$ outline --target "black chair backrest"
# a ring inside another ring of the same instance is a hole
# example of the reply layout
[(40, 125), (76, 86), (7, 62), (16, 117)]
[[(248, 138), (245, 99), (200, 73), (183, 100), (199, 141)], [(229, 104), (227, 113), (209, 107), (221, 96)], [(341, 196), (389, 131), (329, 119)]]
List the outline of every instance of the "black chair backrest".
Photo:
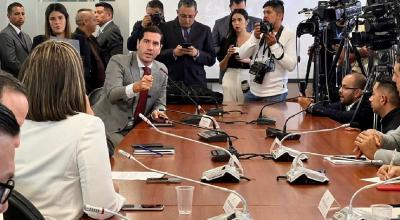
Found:
[(15, 190), (14, 189), (8, 201), (9, 206), (6, 212), (3, 214), (4, 220), (45, 220), (45, 219), (36, 207), (27, 199), (21, 194)]

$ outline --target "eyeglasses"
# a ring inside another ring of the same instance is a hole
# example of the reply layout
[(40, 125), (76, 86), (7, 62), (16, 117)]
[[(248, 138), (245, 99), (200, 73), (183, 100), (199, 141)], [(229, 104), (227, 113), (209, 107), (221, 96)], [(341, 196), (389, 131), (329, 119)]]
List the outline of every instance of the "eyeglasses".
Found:
[(342, 85), (341, 88), (341, 89), (350, 90), (355, 90), (360, 88), (351, 87), (347, 87)]
[(4, 204), (8, 199), (9, 198), (14, 187), (14, 180), (10, 179), (5, 183), (0, 183), (0, 204)]

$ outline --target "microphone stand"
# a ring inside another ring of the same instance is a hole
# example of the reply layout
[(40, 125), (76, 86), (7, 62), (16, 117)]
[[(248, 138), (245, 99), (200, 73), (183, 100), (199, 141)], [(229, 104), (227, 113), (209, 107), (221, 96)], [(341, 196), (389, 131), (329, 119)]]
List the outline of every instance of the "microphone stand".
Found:
[(284, 138), (286, 136), (288, 136), (287, 139), (292, 140), (299, 140), (301, 135), (299, 133), (295, 133), (294, 135), (287, 135), (289, 134), (286, 129), (288, 121), (295, 116), (306, 111), (310, 109), (317, 104), (318, 104), (325, 101), (319, 101), (302, 110), (298, 112), (293, 115), (289, 116), (286, 120), (283, 127), (283, 130), (278, 129), (269, 127), (269, 128), (266, 129), (266, 136), (269, 137), (275, 137), (279, 139), (280, 140)]
[(334, 219), (341, 220), (349, 220), (366, 219), (366, 217), (370, 217), (368, 213), (360, 212), (362, 213), (355, 213), (353, 209), (353, 201), (358, 194), (363, 191), (379, 185), (392, 183), (397, 182), (400, 180), (400, 176), (393, 178), (383, 181), (380, 182), (367, 185), (357, 190), (352, 196), (350, 200), (348, 208), (344, 208), (338, 212), (334, 214)]
[[(195, 97), (200, 98), (208, 98), (212, 99), (215, 103), (215, 108), (213, 108), (209, 109), (206, 113), (206, 115), (213, 116), (223, 116), (223, 114), (228, 113), (223, 110), (223, 109), (218, 107), (218, 102), (216, 98), (212, 96), (198, 96), (198, 95)], [(186, 97), (186, 95), (181, 95), (171, 94), (168, 96), (177, 97)]]
[(256, 119), (256, 123), (259, 125), (275, 125), (276, 121), (269, 118), (262, 114), (265, 107), (277, 104), (288, 101), (298, 98), (300, 96), (295, 96), (297, 97), (294, 97), (283, 100), (270, 103), (267, 104), (262, 107), (259, 114), (258, 118)]
[(206, 186), (226, 192), (234, 194), (239, 197), (242, 202), (243, 206), (243, 212), (237, 210), (236, 209), (233, 217), (230, 213), (227, 217), (226, 214), (225, 214), (215, 217), (211, 219), (218, 220), (216, 219), (223, 220), (223, 219), (228, 220), (234, 219), (241, 220), (252, 220), (252, 218), (249, 212), (247, 202), (243, 196), (237, 192), (226, 188), (217, 186), (187, 178), (173, 174), (172, 174), (168, 172), (156, 170), (148, 167), (135, 158), (134, 156), (122, 150), (118, 150), (119, 154), (129, 159), (134, 161), (147, 170), (154, 172), (181, 179), (194, 183)]
[(221, 147), (202, 142), (188, 138), (173, 134), (166, 132), (160, 130), (152, 124), (150, 120), (146, 118), (143, 114), (139, 114), (139, 117), (145, 122), (154, 128), (159, 133), (178, 138), (196, 143), (205, 145), (212, 148), (225, 151), (226, 153), (230, 155), (230, 159), (227, 165), (222, 166), (214, 168), (210, 170), (203, 172), (202, 176), (201, 181), (206, 182), (233, 182), (238, 183), (242, 177), (244, 177), (243, 169), (239, 161), (236, 156), (232, 155), (229, 151)]

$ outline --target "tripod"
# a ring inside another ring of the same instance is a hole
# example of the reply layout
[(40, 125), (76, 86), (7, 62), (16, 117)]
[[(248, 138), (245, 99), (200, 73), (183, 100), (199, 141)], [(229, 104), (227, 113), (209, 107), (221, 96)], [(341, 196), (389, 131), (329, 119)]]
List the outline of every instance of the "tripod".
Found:
[(344, 50), (344, 64), (342, 65), (341, 72), (340, 85), (341, 83), (341, 79), (343, 79), (344, 75), (348, 74), (351, 70), (350, 63), (348, 62), (349, 58), (350, 47), (352, 49), (355, 55), (357, 64), (358, 64), (360, 68), (363, 75), (367, 77), (366, 71), (362, 63), (360, 54), (356, 47), (352, 44), (350, 40), (349, 35), (355, 24), (355, 22), (352, 23), (352, 20), (346, 22), (346, 24), (341, 35), (341, 38), (338, 50), (334, 58), (328, 74), (328, 80), (332, 82), (333, 81), (335, 81), (335, 88), (331, 88), (331, 92), (335, 93), (338, 92), (339, 84), (338, 79), (339, 81), (338, 74), (335, 72), (338, 62), (343, 50)]

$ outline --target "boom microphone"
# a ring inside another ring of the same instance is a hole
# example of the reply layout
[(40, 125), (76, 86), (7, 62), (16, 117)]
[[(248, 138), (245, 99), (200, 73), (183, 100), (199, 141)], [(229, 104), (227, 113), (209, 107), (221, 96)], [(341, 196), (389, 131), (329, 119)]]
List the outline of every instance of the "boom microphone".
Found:
[(239, 161), (236, 156), (232, 155), (229, 151), (221, 147), (202, 142), (188, 138), (173, 134), (160, 130), (152, 124), (150, 120), (146, 118), (143, 114), (139, 114), (140, 118), (155, 129), (159, 133), (189, 141), (205, 145), (212, 148), (225, 151), (226, 153), (230, 155), (230, 159), (227, 165), (222, 166), (214, 168), (210, 170), (203, 172), (202, 176), (201, 181), (206, 182), (233, 182), (238, 183), (243, 175), (243, 169)]
[(228, 220), (232, 219), (243, 220), (252, 220), (252, 218), (249, 212), (247, 203), (244, 197), (236, 191), (221, 187), (198, 181), (173, 174), (163, 171), (156, 170), (148, 167), (139, 161), (132, 155), (122, 150), (118, 150), (119, 154), (129, 159), (134, 161), (147, 170), (154, 172), (181, 179), (194, 183), (210, 187), (219, 190), (233, 194), (235, 194), (241, 201), (243, 205), (243, 212), (239, 210), (235, 210), (235, 212), (233, 213), (223, 214), (219, 216), (209, 219)]

